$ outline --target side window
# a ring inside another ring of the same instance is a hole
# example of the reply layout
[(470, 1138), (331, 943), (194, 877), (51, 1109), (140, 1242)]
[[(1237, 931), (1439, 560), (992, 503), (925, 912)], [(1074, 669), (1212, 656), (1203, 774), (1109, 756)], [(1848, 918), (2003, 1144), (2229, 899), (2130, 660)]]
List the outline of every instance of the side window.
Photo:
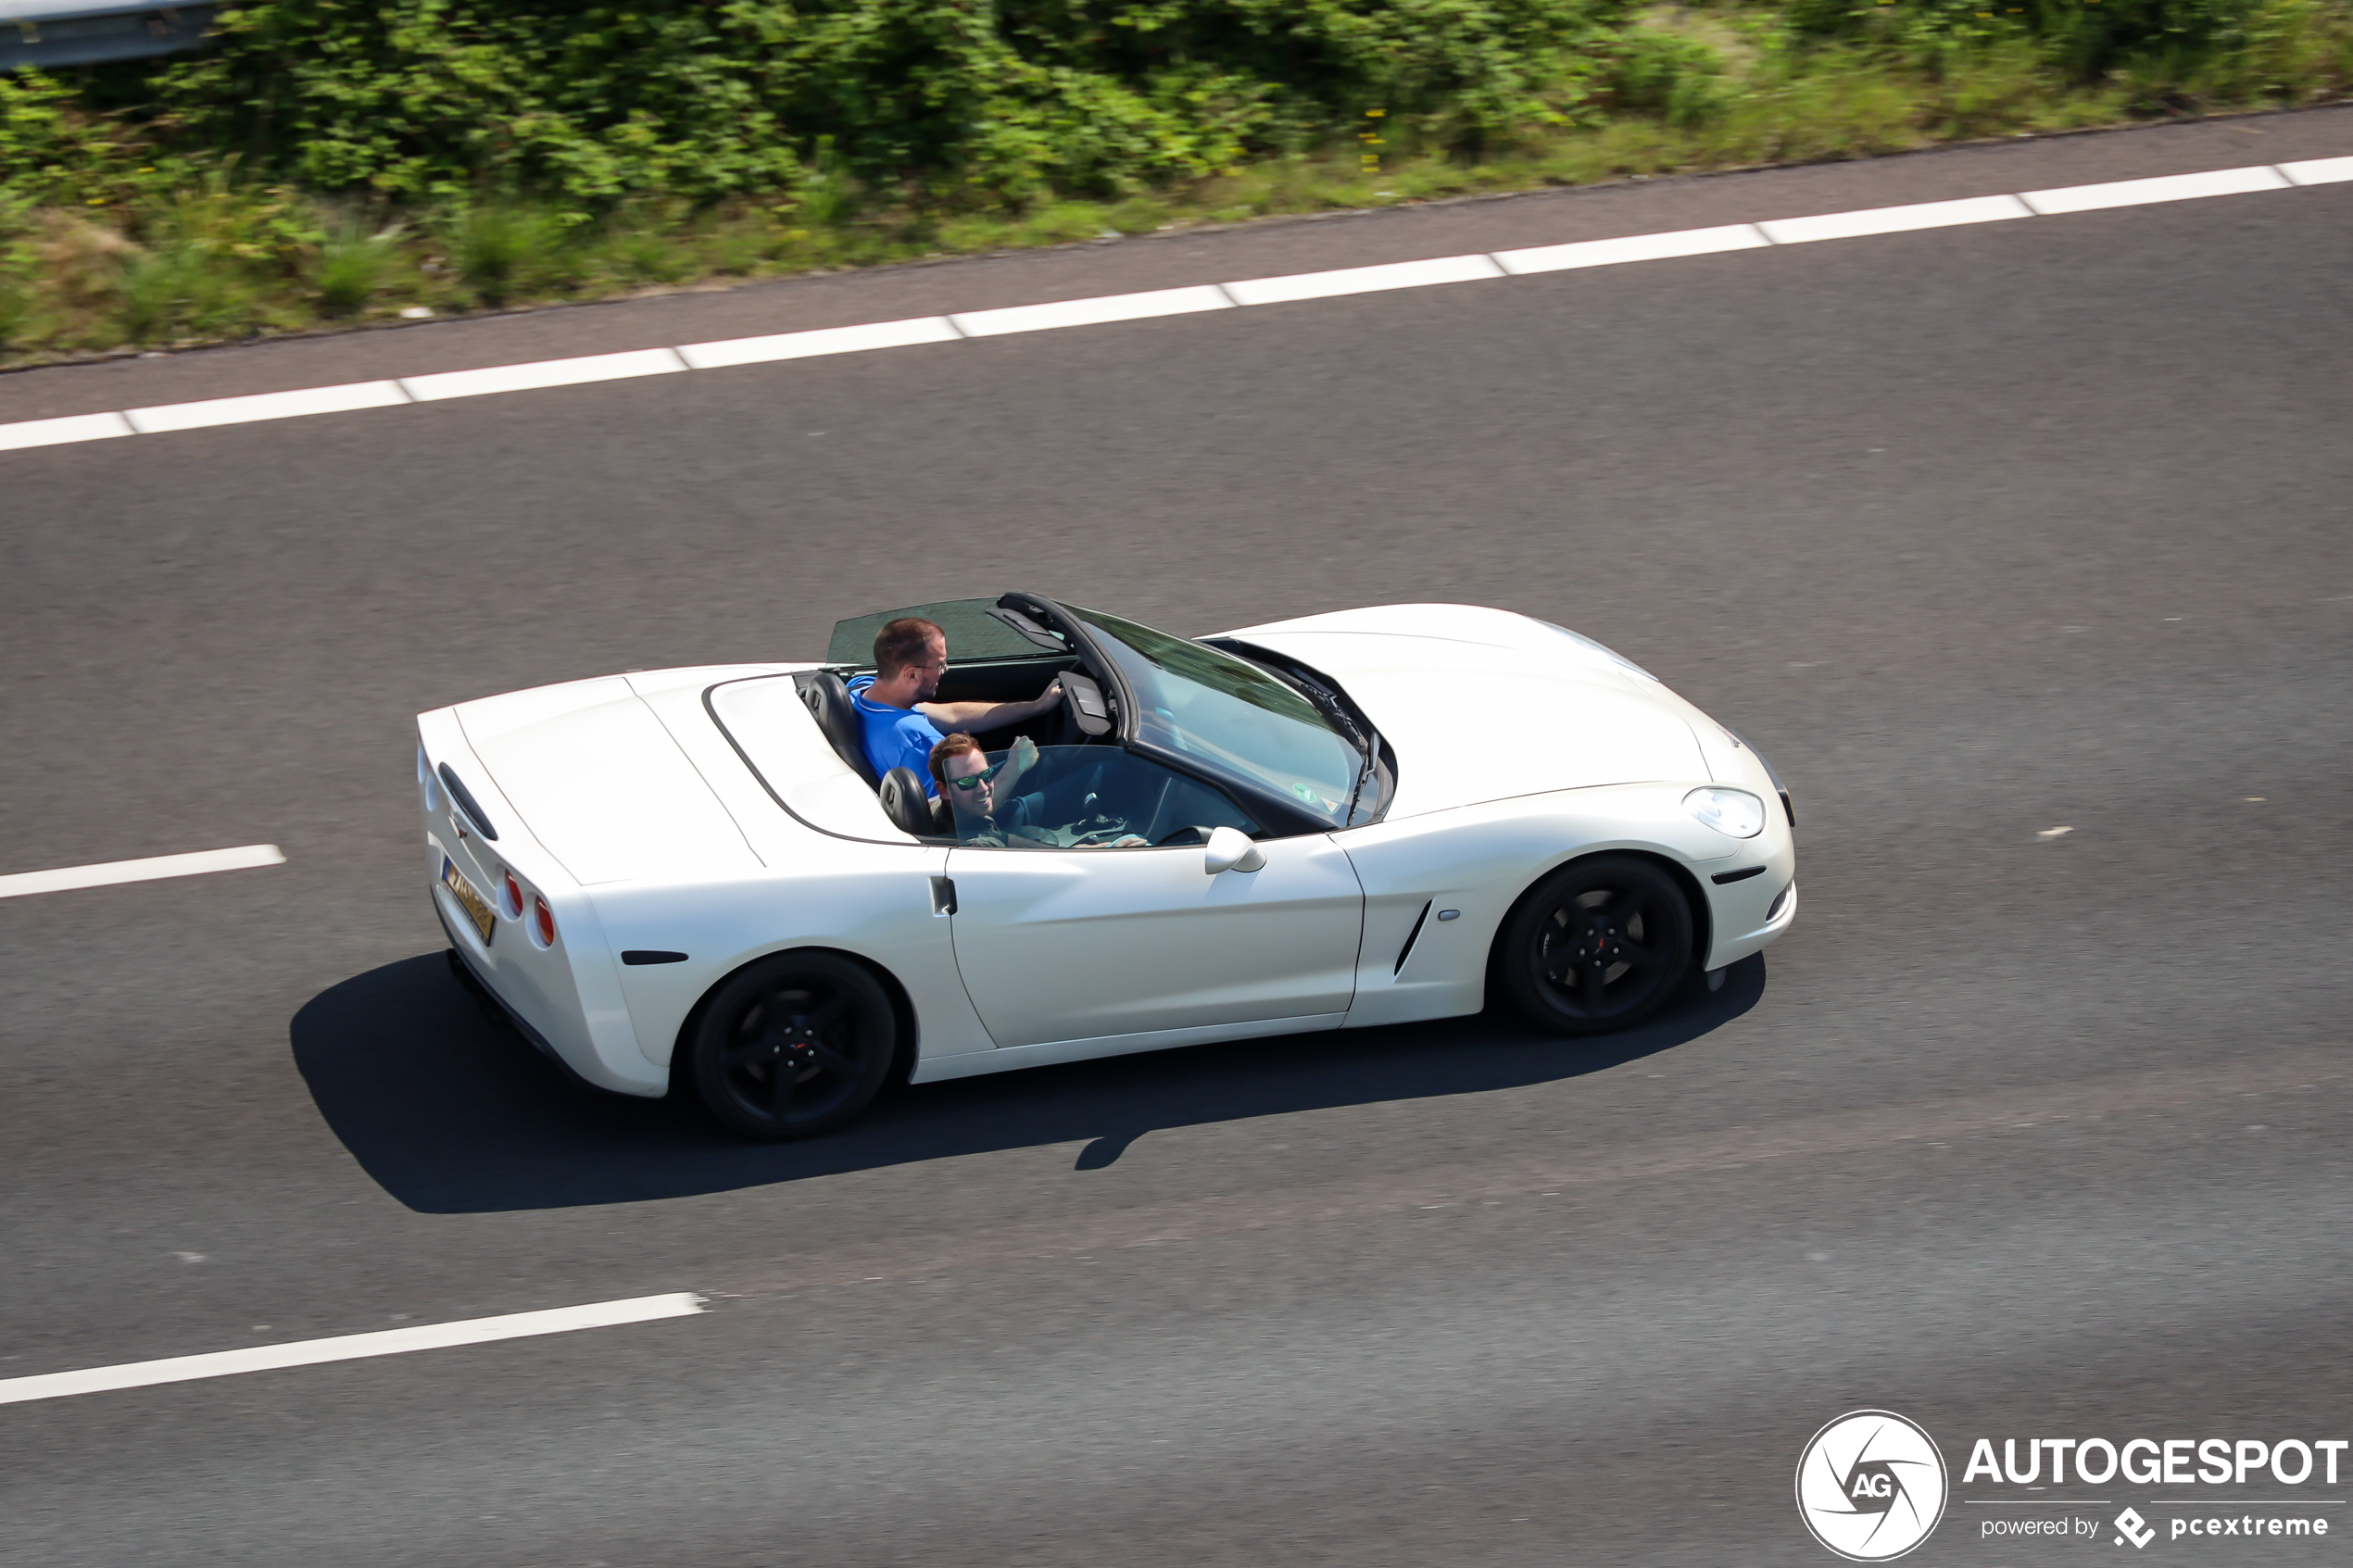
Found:
[(1220, 790), (1109, 746), (1037, 748), (1033, 761), (1012, 750), (986, 752), (988, 776), (946, 789), (960, 844), (976, 847), (1037, 848), (1129, 848), (1202, 843), (1213, 828), (1227, 825), (1255, 835), (1259, 825)]

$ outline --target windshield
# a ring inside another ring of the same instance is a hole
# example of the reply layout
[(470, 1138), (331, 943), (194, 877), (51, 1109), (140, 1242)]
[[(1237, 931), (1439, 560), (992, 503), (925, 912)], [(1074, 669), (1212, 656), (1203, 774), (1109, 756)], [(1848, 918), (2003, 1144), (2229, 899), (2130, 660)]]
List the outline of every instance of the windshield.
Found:
[(1106, 656), (1118, 665), (1139, 699), (1139, 739), (1286, 795), (1337, 826), (1345, 826), (1365, 756), (1352, 741), (1336, 732), (1311, 702), (1289, 685), (1241, 659), (1109, 615), (1073, 608), (1071, 612), (1095, 632)]

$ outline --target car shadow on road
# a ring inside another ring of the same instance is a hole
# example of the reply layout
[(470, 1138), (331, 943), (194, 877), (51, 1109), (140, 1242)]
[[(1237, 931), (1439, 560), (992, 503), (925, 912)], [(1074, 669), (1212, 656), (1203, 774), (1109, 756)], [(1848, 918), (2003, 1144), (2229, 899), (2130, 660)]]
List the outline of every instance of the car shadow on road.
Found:
[(1075, 1170), (1102, 1169), (1149, 1131), (1351, 1105), (1477, 1093), (1573, 1078), (1655, 1054), (1706, 1034), (1754, 1007), (1766, 985), (1762, 956), (1736, 964), (1718, 994), (1693, 987), (1644, 1027), (1589, 1042), (1565, 1041), (1531, 1030), (1498, 1010), (1475, 1018), (1222, 1044), (893, 1089), (849, 1129), (807, 1143), (762, 1146), (734, 1139), (684, 1098), (642, 1101), (578, 1086), (503, 1023), (484, 1018), (436, 952), (382, 967), (337, 985), (307, 1003), (291, 1021), (292, 1053), (327, 1123), (367, 1173), (401, 1203), (422, 1212), (483, 1212), (606, 1204), (686, 1197), (1010, 1148), (1081, 1144)]

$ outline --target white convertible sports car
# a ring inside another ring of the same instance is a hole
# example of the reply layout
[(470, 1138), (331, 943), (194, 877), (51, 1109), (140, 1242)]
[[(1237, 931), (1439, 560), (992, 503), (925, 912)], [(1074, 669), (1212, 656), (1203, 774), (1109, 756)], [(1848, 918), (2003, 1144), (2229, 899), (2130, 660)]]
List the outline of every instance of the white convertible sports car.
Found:
[[(475, 700), (420, 715), (418, 772), (432, 894), (459, 976), (489, 996), (543, 1051), (591, 1085), (649, 1098), (689, 1086), (724, 1124), (754, 1138), (804, 1137), (843, 1124), (895, 1073), (917, 1082), (1247, 1036), (1376, 1025), (1477, 1013), (1494, 987), (1534, 1024), (1572, 1035), (1626, 1027), (1658, 1009), (1695, 968), (1710, 981), (1787, 930), (1795, 914), (1793, 809), (1757, 752), (1629, 660), (1572, 632), (1515, 613), (1455, 605), (1399, 605), (1311, 616), (1191, 641), (1025, 592), (869, 615), (837, 626), (827, 661), (630, 672)], [(1059, 678), (1064, 702), (1022, 727), (1017, 825), (964, 835), (910, 770), (873, 775), (843, 678), (868, 668), (877, 629), (900, 614), (938, 621), (950, 643), (937, 701), (1033, 699)]]

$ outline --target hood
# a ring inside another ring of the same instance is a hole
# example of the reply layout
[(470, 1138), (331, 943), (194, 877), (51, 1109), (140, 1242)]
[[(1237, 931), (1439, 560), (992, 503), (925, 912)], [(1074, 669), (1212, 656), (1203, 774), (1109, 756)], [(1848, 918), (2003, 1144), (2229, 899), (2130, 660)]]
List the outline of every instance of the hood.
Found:
[(701, 878), (751, 872), (761, 866), (737, 825), (654, 713), (622, 677), (538, 688), (458, 705), (454, 711), (469, 745), (533, 837), (583, 885), (630, 880)]
[(1674, 694), (1603, 646), (1528, 617), (1472, 606), (1384, 606), (1244, 629), (1227, 634), (1297, 659), (1340, 682), (1396, 751), (1399, 780), (1389, 815), (1402, 817), (1534, 793), (1631, 783), (1711, 779), (1711, 770)]

